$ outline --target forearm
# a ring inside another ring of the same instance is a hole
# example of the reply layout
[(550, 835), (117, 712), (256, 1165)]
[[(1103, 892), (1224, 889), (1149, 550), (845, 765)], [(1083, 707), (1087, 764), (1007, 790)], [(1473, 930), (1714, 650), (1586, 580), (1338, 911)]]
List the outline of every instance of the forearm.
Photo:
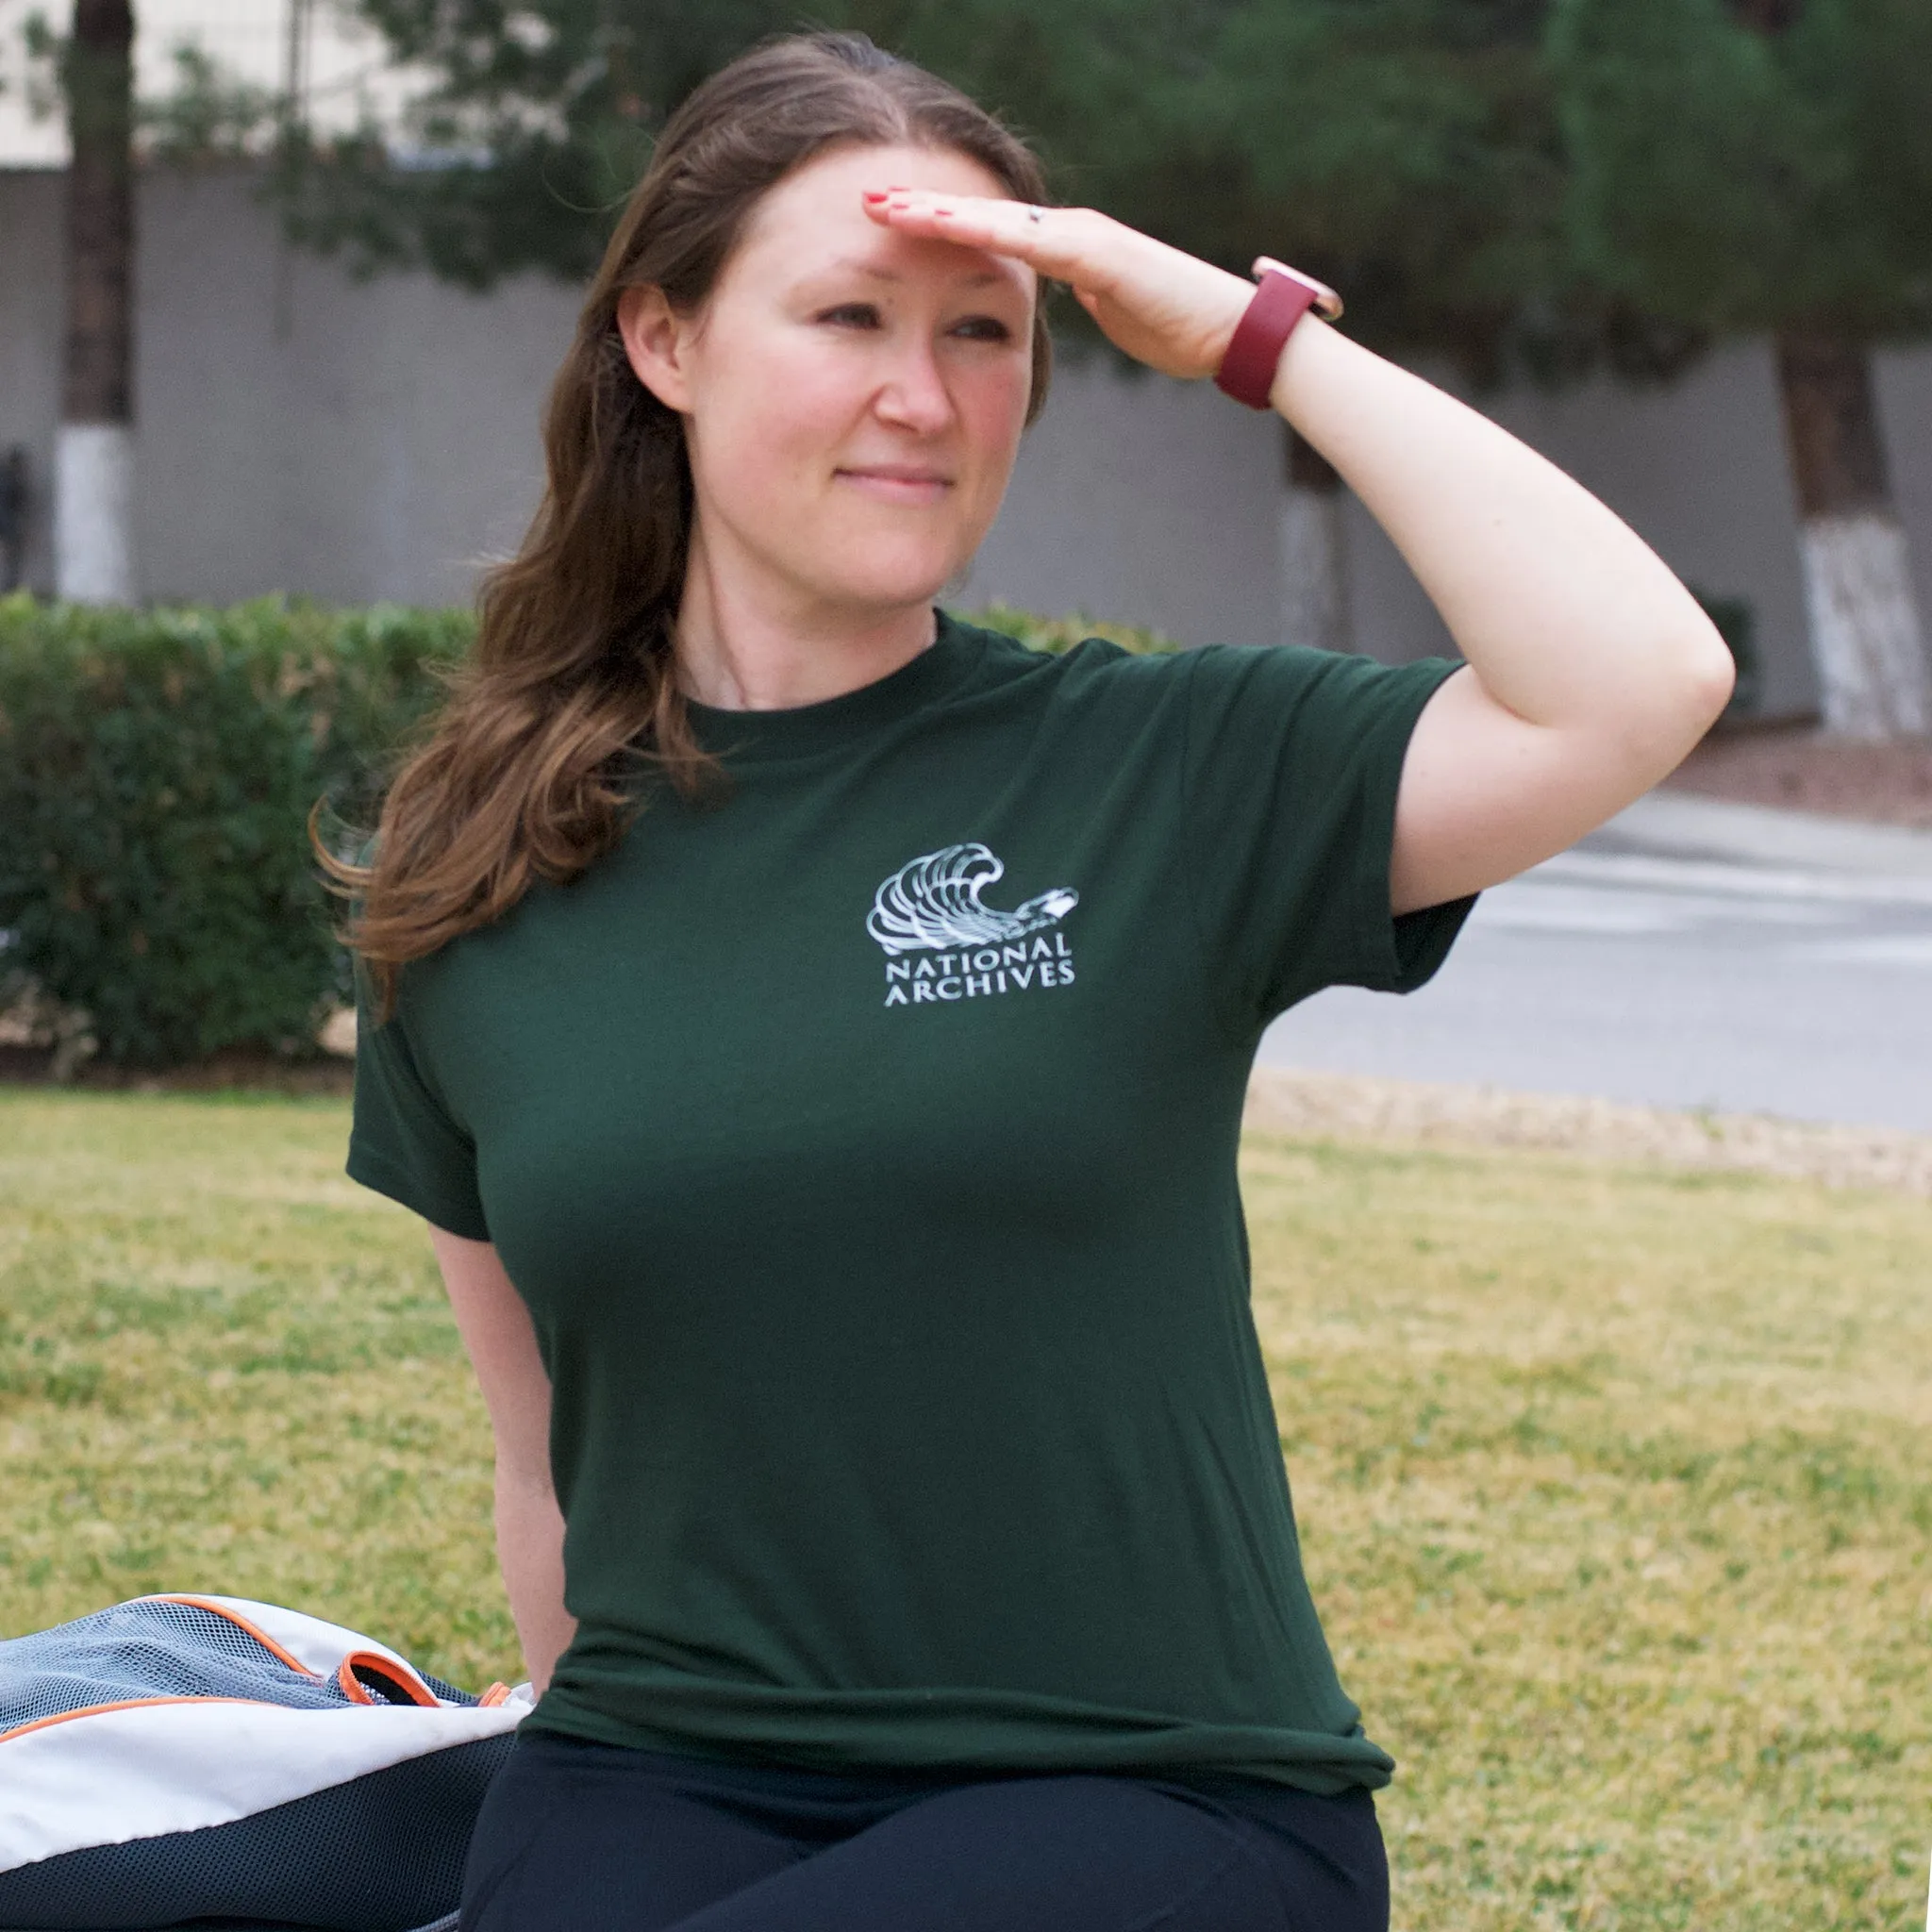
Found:
[(1271, 393), (1274, 408), (1335, 466), (1397, 546), (1491, 697), (1530, 724), (1617, 738), (1625, 753), (1669, 770), (1705, 729), (1731, 673), (1723, 641), (1688, 591), (1641, 540), (1582, 486), (1477, 411), (1309, 315), (1290, 336)]
[[(1728, 649), (1695, 600), (1641, 539), (1576, 482), (1476, 411), (1308, 315), (1289, 334), (1270, 390), (1273, 406), (1333, 464), (1395, 543), (1447, 625), (1470, 669), (1441, 682), (1417, 719), (1404, 754), (1391, 860), (1391, 906), (1399, 912), (1448, 901), (1517, 874), (1610, 817), (1679, 763), (1721, 711), (1735, 678)], [(1010, 256), (1066, 284), (1116, 346), (1168, 375), (1198, 380), (1216, 371), (1256, 294), (1252, 283), (1089, 209), (1044, 210), (1003, 199), (906, 189), (882, 192), (866, 205), (872, 219), (899, 231)]]
[(546, 1688), (557, 1660), (575, 1635), (575, 1622), (563, 1606), (563, 1522), (547, 1476), (523, 1476), (498, 1466), (494, 1511), (499, 1563), (530, 1682), (539, 1695)]

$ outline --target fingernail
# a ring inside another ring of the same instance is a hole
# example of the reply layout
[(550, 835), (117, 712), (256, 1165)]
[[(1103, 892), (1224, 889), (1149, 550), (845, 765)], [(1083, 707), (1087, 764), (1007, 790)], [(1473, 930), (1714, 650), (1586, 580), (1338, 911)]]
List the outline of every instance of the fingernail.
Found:
[(889, 194), (885, 192), (870, 191), (865, 192), (863, 199), (868, 203), (881, 203), (889, 199)]

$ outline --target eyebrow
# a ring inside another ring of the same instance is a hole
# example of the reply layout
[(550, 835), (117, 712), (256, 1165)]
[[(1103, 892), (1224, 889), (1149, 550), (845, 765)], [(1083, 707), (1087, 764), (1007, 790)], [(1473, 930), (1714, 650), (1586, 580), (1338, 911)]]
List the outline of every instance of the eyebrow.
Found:
[[(848, 269), (889, 283), (900, 283), (905, 279), (899, 273), (880, 266), (860, 257), (848, 256), (841, 258), (832, 265), (836, 268)], [(987, 270), (965, 279), (964, 286), (978, 287), (1004, 283), (1008, 279), (996, 270)]]

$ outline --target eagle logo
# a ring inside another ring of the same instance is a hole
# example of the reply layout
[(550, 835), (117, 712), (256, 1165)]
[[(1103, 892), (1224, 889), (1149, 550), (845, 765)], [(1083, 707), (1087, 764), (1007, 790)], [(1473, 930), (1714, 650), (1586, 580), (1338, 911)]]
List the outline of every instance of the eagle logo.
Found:
[(1004, 874), (1005, 865), (984, 843), (973, 842), (953, 845), (911, 860), (879, 885), (866, 924), (868, 932), (891, 958), (913, 950), (981, 945), (1013, 940), (1058, 924), (1078, 902), (1078, 893), (1069, 887), (1055, 888), (1027, 900), (1008, 912), (982, 904), (982, 893)]

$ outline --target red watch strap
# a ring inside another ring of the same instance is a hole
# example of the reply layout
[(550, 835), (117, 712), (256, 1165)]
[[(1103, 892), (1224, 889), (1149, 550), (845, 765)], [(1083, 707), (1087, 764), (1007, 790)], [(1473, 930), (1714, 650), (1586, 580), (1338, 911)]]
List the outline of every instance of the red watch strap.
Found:
[(1282, 350), (1291, 332), (1318, 298), (1318, 291), (1287, 275), (1266, 273), (1233, 333), (1214, 379), (1221, 391), (1254, 409), (1266, 409)]

